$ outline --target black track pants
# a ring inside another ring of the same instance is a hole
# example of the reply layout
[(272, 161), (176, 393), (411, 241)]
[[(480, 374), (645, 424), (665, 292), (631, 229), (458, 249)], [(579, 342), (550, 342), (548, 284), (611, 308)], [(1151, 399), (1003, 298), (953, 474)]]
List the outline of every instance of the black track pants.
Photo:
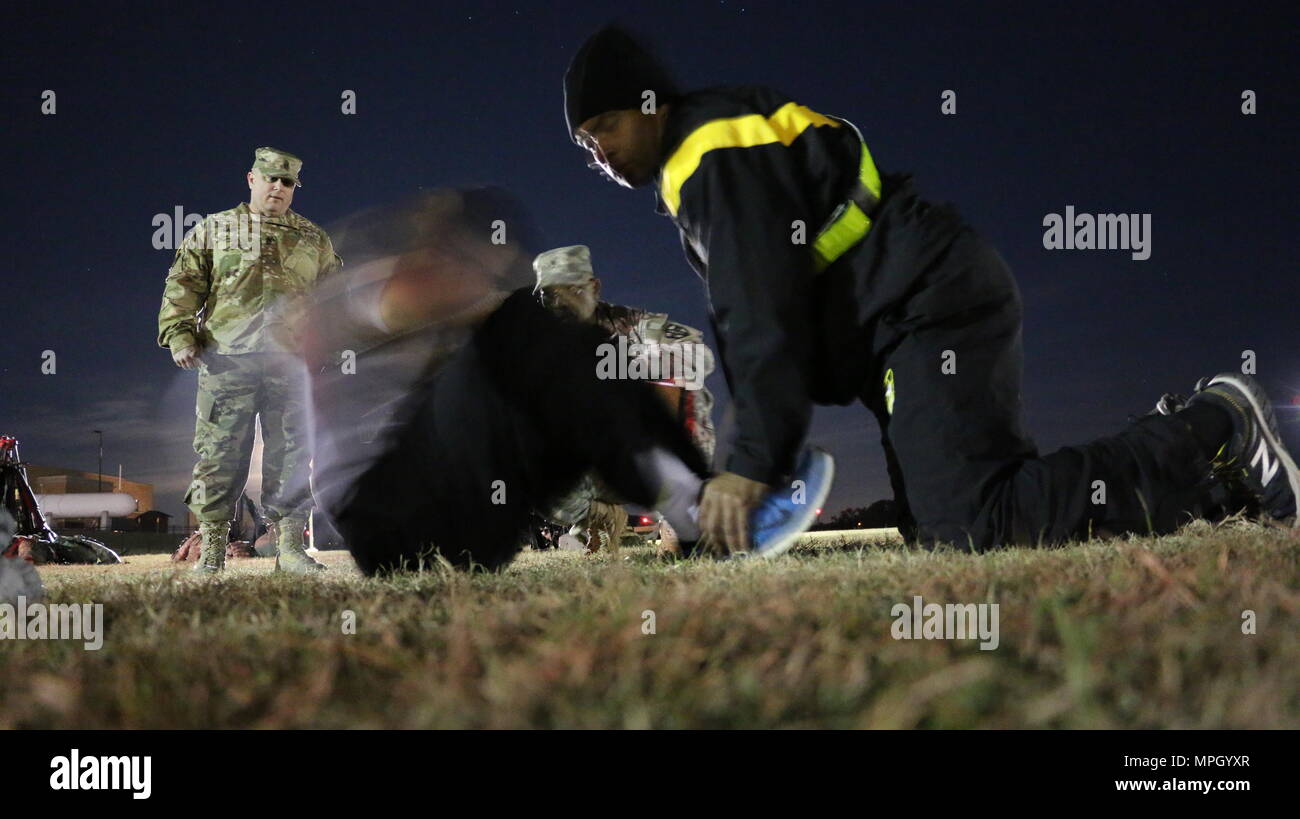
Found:
[[(1041, 456), (1022, 426), (1020, 401), (1022, 368), (1021, 305), (1013, 279), (999, 255), (971, 233), (964, 236), (944, 262), (954, 268), (962, 292), (1002, 293), (998, 300), (935, 319), (903, 309), (887, 335), (887, 342), (871, 352), (879, 367), (861, 398), (881, 422), (888, 466), (901, 514), (900, 531), (927, 546), (942, 543), (977, 551), (1008, 545), (1047, 545), (1092, 535), (1169, 532), (1195, 515), (1206, 498), (1209, 466), (1184, 421), (1174, 415), (1143, 418), (1115, 435)], [(940, 299), (923, 292), (912, 302), (932, 308)], [(893, 382), (892, 413), (886, 397), (886, 373)]]

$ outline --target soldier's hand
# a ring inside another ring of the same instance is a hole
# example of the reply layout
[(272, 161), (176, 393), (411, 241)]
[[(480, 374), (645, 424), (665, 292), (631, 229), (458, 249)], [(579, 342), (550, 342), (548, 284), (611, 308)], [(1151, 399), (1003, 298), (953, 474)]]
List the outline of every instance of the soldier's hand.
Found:
[(723, 472), (705, 483), (700, 503), (698, 521), (703, 534), (711, 541), (722, 546), (727, 553), (747, 551), (750, 546), (749, 515), (768, 489), (767, 485), (730, 472)]
[(195, 346), (190, 346), (173, 353), (173, 360), (178, 367), (189, 370), (197, 368), (200, 362), (199, 349)]

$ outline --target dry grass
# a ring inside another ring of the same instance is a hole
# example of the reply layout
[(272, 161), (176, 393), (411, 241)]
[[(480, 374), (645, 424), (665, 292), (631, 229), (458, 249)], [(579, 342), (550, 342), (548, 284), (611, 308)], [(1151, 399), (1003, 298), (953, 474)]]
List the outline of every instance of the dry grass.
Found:
[[(49, 602), (102, 602), (107, 633), (101, 651), (84, 651), (79, 642), (0, 641), (0, 728), (597, 727), (719, 728), (746, 727), (992, 727), (1185, 728), (1300, 727), (1300, 585), (1297, 573), (1300, 531), (1239, 526), (1189, 528), (1171, 537), (1091, 542), (1055, 551), (1011, 550), (984, 556), (908, 550), (874, 532), (865, 537), (817, 536), (778, 561), (664, 563), (643, 547), (595, 557), (559, 552), (527, 553), (501, 574), (471, 576), (442, 570), (373, 581), (359, 576), (346, 553), (324, 553), (333, 570), (316, 579), (273, 575), (270, 559), (245, 560), (215, 582), (198, 581), (160, 556), (139, 556), (123, 567), (44, 567)], [(974, 641), (893, 640), (890, 608), (918, 593), (928, 602), (999, 602), (1001, 645), (981, 652)], [(1255, 611), (1258, 634), (1242, 634), (1242, 611)], [(642, 633), (645, 610), (656, 613), (656, 634)], [(342, 633), (344, 611), (355, 613), (356, 634)]]

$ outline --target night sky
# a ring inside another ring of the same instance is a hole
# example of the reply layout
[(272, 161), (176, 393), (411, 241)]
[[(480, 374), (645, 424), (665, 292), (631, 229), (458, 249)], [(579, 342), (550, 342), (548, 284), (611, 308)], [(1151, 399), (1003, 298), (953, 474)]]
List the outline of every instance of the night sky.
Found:
[[(279, 146), (306, 161), (294, 209), (320, 224), (425, 187), (498, 183), (526, 201), (548, 245), (588, 244), (607, 297), (707, 327), (703, 293), (666, 218), (655, 215), (650, 190), (629, 191), (599, 180), (564, 134), (561, 76), (584, 36), (615, 18), (647, 36), (685, 88), (742, 82), (772, 85), (813, 109), (853, 120), (884, 170), (913, 172), (923, 196), (954, 202), (1010, 263), (1024, 295), (1026, 421), (1042, 452), (1115, 432), (1166, 391), (1187, 392), (1198, 377), (1240, 367), (1244, 350), (1255, 351), (1259, 375), (1278, 404), (1293, 452), (1300, 448), (1300, 351), (1296, 345), (1297, 87), (1297, 16), (1244, 15), (1212, 3), (1131, 4), (741, 3), (630, 4), (621, 15), (602, 3), (383, 5), (201, 4), (168, 11), (8, 7), (3, 35), (4, 248), (0, 364), (0, 433), (18, 436), (26, 461), (94, 471), (97, 428), (105, 431), (104, 471), (155, 484), (158, 508), (184, 519), (181, 496), (190, 478), (196, 373), (180, 371), (154, 342), (163, 281), (174, 252), (152, 247), (155, 214), (214, 212), (247, 201), (246, 173), (256, 146)], [(863, 505), (889, 495), (874, 420), (858, 406), (819, 409), (811, 437), (837, 454), (839, 481), (827, 506)], [(1126, 251), (1045, 250), (1043, 218), (1070, 205), (1082, 213), (1151, 213), (1152, 256), (1137, 262)], [(709, 383), (719, 397), (719, 429), (729, 433), (721, 374)], [(357, 115), (339, 112), (344, 89), (357, 92)], [(946, 88), (957, 92), (957, 116), (939, 111)], [(57, 374), (40, 374), (44, 350), (57, 353)], [(57, 114), (40, 113), (45, 89), (56, 91)], [(1240, 111), (1246, 88), (1257, 94), (1257, 115)]]

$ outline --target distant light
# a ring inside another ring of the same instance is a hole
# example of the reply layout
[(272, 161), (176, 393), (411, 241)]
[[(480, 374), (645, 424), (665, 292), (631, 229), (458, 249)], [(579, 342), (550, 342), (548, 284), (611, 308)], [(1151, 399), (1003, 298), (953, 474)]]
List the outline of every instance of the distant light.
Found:
[(651, 519), (649, 517), (643, 516), (641, 518), (641, 523), (644, 525), (651, 523)]

